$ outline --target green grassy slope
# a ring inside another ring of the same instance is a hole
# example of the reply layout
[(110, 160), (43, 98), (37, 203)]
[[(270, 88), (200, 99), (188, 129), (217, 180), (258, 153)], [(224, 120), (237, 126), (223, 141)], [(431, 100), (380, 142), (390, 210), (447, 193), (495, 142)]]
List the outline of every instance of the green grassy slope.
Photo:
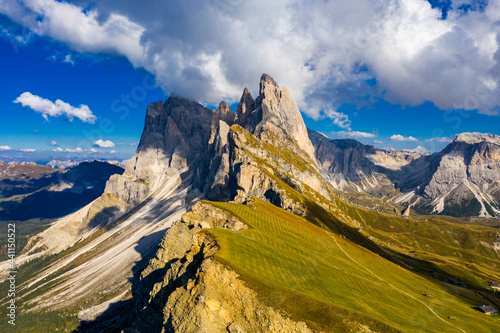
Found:
[(241, 274), (268, 304), (284, 309), (296, 319), (304, 320), (312, 327), (328, 331), (345, 331), (354, 327), (354, 322), (368, 326), (378, 331), (429, 332), (489, 332), (500, 331), (500, 322), (498, 318), (486, 316), (471, 308), (480, 302), (480, 296), (465, 292), (459, 296), (436, 281), (432, 281), (383, 258), (346, 238), (310, 223), (306, 220), (262, 201), (255, 200), (254, 208), (238, 204), (211, 203), (215, 206), (233, 213), (250, 226), (250, 229), (237, 232), (220, 229), (214, 229), (209, 231), (216, 239), (221, 248), (215, 257)]

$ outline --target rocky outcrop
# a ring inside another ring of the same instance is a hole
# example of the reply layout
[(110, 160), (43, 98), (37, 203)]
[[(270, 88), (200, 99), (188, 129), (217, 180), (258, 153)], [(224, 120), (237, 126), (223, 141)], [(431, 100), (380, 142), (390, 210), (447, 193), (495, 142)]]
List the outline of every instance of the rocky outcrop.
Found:
[(110, 177), (107, 183), (105, 193), (116, 194), (121, 199), (128, 205), (138, 204), (145, 200), (149, 194), (149, 188), (146, 183), (137, 181), (133, 181), (126, 177), (119, 175), (114, 175)]
[(165, 103), (153, 103), (148, 106), (143, 133), (135, 155), (127, 165), (125, 175), (133, 181), (141, 181), (148, 184), (151, 193), (155, 191), (171, 176), (187, 171), (188, 167), (194, 170), (201, 161), (200, 155), (206, 152), (210, 136), (213, 111), (195, 102), (172, 95)]
[(229, 126), (233, 125), (235, 122), (235, 115), (227, 104), (226, 102), (222, 101), (219, 105), (215, 113), (213, 114), (211, 122), (211, 131), (210, 138), (208, 143), (209, 147), (214, 144), (215, 139), (219, 132), (219, 128), (221, 122)]
[(435, 155), (423, 155), (408, 151), (382, 150), (362, 144), (354, 140), (332, 140), (317, 132), (309, 130), (309, 136), (316, 149), (315, 154), (322, 174), (335, 188), (349, 192), (364, 192), (379, 198), (389, 198), (397, 204), (410, 205), (419, 212), (427, 214), (435, 213), (456, 216), (500, 217), (500, 137), (492, 134), (466, 133), (461, 134), (441, 152)]
[(402, 210), (401, 215), (401, 216), (405, 217), (409, 217), (411, 212), (411, 209), (409, 205), (408, 207), (406, 207)]
[[(255, 103), (255, 108), (250, 115), (250, 121), (247, 123), (239, 123), (257, 137), (267, 143), (272, 144), (280, 143), (295, 151), (306, 159), (312, 166), (316, 166), (316, 159), (314, 155), (314, 148), (310, 140), (303, 120), (299, 110), (287, 87), (280, 88), (273, 78), (266, 74), (263, 74), (260, 81), (260, 86), (259, 95)], [(261, 119), (257, 125), (255, 119)]]
[[(204, 160), (202, 156), (206, 154), (211, 136), (212, 128), (213, 111), (195, 102), (173, 95), (165, 103), (161, 101), (150, 104), (147, 109), (143, 133), (134, 157), (129, 161), (123, 175), (115, 175), (108, 180), (104, 193), (110, 195), (101, 197), (100, 201), (106, 202), (109, 198), (119, 198), (119, 204), (114, 200), (99, 204), (104, 213), (113, 211), (123, 213), (144, 201), (149, 196), (164, 187), (166, 182), (182, 174), (190, 178), (195, 187), (204, 182), (204, 176), (202, 168)], [(230, 115), (223, 104), (217, 115), (220, 119), (229, 119)]]
[[(500, 202), (498, 198), (500, 179), (500, 137), (492, 134), (465, 133), (458, 135), (456, 139), (437, 155), (426, 157), (428, 166), (426, 175), (420, 179), (418, 183), (413, 182), (414, 188), (407, 188), (408, 192), (413, 190), (414, 196), (405, 197), (405, 201), (414, 203), (416, 207), (427, 213), (441, 213), (456, 216), (467, 216), (500, 217)], [(413, 167), (406, 170), (408, 174), (417, 174), (417, 165), (409, 165)]]
[(213, 259), (218, 247), (213, 238), (202, 230), (212, 228), (225, 228), (236, 231), (247, 227), (235, 217), (209, 204), (197, 203), (190, 212), (185, 214), (181, 220), (173, 225), (164, 237), (157, 255), (142, 272), (139, 284), (136, 290), (136, 318), (124, 332), (143, 332), (147, 331), (168, 332), (311, 332), (305, 324), (288, 319), (285, 314), (278, 312), (262, 303), (257, 296), (234, 271)]
[[(391, 152), (386, 152), (350, 139), (332, 140), (321, 134), (312, 130), (308, 130), (309, 136), (315, 148), (315, 152), (321, 172), (325, 178), (336, 188), (343, 191), (352, 192), (363, 192), (380, 197), (384, 196), (388, 193), (394, 192), (395, 186), (392, 180), (395, 178), (395, 170), (377, 162), (381, 160), (385, 162), (388, 160), (396, 160), (389, 154), (395, 154)], [(378, 161), (372, 157), (377, 156)]]
[(249, 121), (250, 115), (256, 108), (255, 106), (255, 102), (248, 89), (245, 87), (241, 98), (236, 110), (236, 122), (239, 124), (248, 124), (250, 127), (254, 127), (260, 120), (258, 118), (254, 126), (252, 126), (251, 122)]

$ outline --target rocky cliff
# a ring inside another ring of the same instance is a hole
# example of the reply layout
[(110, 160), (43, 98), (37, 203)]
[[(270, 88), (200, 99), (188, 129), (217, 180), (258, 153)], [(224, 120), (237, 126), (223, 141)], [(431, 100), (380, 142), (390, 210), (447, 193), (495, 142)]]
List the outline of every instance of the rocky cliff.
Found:
[(457, 136), (455, 140), (442, 151), (436, 155), (426, 157), (416, 163), (412, 163), (405, 169), (407, 176), (402, 178), (401, 186), (403, 192), (409, 194), (398, 196), (395, 200), (399, 202), (407, 202), (426, 213), (439, 213), (456, 216), (500, 217), (499, 207), (500, 203), (500, 137), (492, 134), (464, 133)]
[(372, 146), (364, 145), (354, 140), (332, 140), (315, 131), (309, 130), (309, 136), (316, 149), (315, 154), (323, 175), (335, 188), (349, 192), (364, 192), (379, 198), (384, 198), (405, 206), (410, 205), (419, 212), (429, 214), (433, 213), (460, 216), (500, 217), (499, 158), (500, 140), (498, 136), (492, 134), (466, 133), (458, 135), (456, 139), (442, 151), (434, 155), (422, 155), (415, 152), (377, 149)]
[(259, 301), (256, 294), (236, 273), (212, 258), (218, 248), (214, 239), (203, 231), (212, 228), (223, 228), (235, 231), (246, 229), (246, 225), (235, 217), (209, 204), (197, 203), (181, 220), (173, 224), (163, 239), (156, 256), (141, 273), (137, 288), (135, 290), (136, 308), (135, 320), (123, 331), (128, 333), (149, 331), (160, 332), (228, 332), (234, 333), (249, 332), (312, 332), (304, 323), (294, 321)]
[(278, 182), (284, 182), (302, 191), (308, 191), (308, 188), (328, 197), (327, 184), (319, 173), (313, 147), (298, 109), (285, 86), (282, 90), (272, 78), (265, 74), (261, 78), (259, 95), (255, 102), (246, 87), (237, 107), (235, 119), (230, 113), (226, 104), (222, 102), (213, 117), (211, 131), (209, 162), (209, 171), (205, 191), (207, 198), (218, 201), (241, 200), (253, 196), (276, 203), (284, 208), (291, 209), (293, 205), (284, 192), (279, 190)]

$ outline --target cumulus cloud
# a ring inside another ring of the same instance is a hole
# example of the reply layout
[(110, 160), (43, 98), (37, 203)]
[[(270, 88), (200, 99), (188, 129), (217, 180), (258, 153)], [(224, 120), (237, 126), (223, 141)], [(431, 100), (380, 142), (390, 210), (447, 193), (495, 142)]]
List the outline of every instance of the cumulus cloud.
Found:
[(372, 133), (361, 132), (357, 131), (340, 131), (338, 132), (332, 132), (332, 135), (335, 136), (345, 138), (372, 138), (376, 137), (376, 134)]
[[(81, 148), (79, 147), (75, 149), (71, 149), (67, 148), (63, 151), (67, 152), (76, 153), (81, 153), (85, 151)], [(60, 150), (58, 149), (57, 149), (58, 151)]]
[(54, 139), (53, 141), (51, 141), (50, 145), (53, 146), (59, 146), (58, 141), (57, 143)]
[(7, 151), (13, 149), (9, 146), (5, 145), (0, 145), (0, 151)]
[(20, 151), (25, 152), (34, 152), (37, 150), (35, 149), (20, 149)]
[(91, 147), (90, 152), (95, 153), (104, 153), (104, 151), (99, 149), (92, 148)]
[(114, 150), (111, 150), (110, 153), (113, 154), (118, 153)]
[(54, 102), (36, 95), (34, 95), (29, 92), (23, 92), (13, 103), (19, 103), (24, 107), (29, 107), (36, 112), (41, 113), (44, 119), (48, 120), (48, 116), (55, 117), (61, 116), (67, 118), (70, 122), (77, 118), (84, 122), (93, 124), (97, 118), (93, 114), (87, 105), (81, 105), (78, 107), (74, 107), (67, 103), (66, 103), (59, 99)]
[(426, 140), (427, 142), (438, 143), (449, 143), (453, 141), (453, 138), (445, 137), (435, 137), (437, 138), (433, 138)]
[(115, 147), (115, 145), (112, 141), (108, 140), (104, 141), (101, 139), (98, 140), (93, 143), (94, 147), (107, 148), (111, 148)]
[(377, 144), (383, 144), (384, 142), (383, 141), (375, 140), (374, 139), (374, 143)]
[[(256, 90), (256, 81), (262, 72), (270, 74), (280, 83), (288, 86), (301, 109), (313, 118), (329, 117), (348, 130), (350, 125), (343, 116), (330, 111), (347, 102), (360, 104), (383, 98), (392, 103), (415, 106), (429, 100), (442, 109), (458, 108), (479, 110), (490, 114), (495, 113), (500, 103), (500, 51), (497, 46), (500, 32), (500, 11), (497, 2), (492, 1), (477, 10), (464, 11), (459, 7), (465, 0), (454, 0), (445, 21), (439, 9), (422, 0), (372, 0), (302, 1), (296, 0), (270, 1), (266, 0), (244, 1), (212, 0), (198, 1), (196, 6), (183, 0), (138, 2), (113, 0), (92, 1), (80, 0), (70, 3), (53, 0), (15, 0), (0, 2), (0, 12), (37, 34), (65, 43), (78, 52), (110, 53), (126, 56), (135, 67), (141, 67), (156, 75), (157, 82), (168, 94), (173, 91), (214, 105), (222, 99), (237, 100), (243, 86)], [(375, 79), (376, 85), (366, 83)]]
[(405, 137), (401, 135), (397, 134), (398, 135), (392, 135), (389, 139), (390, 141), (405, 142), (417, 142), (420, 141), (412, 136)]
[(59, 147), (59, 148), (54, 149), (52, 150), (56, 152), (60, 152), (65, 151), (63, 149)]

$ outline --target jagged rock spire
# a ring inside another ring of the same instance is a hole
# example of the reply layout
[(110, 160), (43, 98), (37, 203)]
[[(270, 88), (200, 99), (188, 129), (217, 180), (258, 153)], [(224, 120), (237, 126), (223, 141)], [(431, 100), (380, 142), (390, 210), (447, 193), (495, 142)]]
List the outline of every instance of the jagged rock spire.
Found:
[(217, 109), (212, 118), (212, 124), (216, 123), (220, 120), (222, 120), (226, 122), (229, 126), (233, 125), (235, 121), (235, 115), (229, 106), (225, 101), (221, 101)]
[(235, 122), (236, 116), (228, 105), (225, 101), (221, 101), (217, 109), (212, 117), (211, 126), (211, 133), (210, 138), (208, 143), (209, 145), (209, 150), (214, 141), (219, 131), (220, 125), (220, 121), (225, 122), (228, 126), (232, 126)]
[(247, 124), (251, 113), (255, 110), (255, 102), (249, 90), (245, 87), (239, 103), (236, 110), (236, 118), (237, 118), (236, 122), (245, 128), (245, 124)]
[(260, 120), (255, 127), (250, 129), (253, 133), (262, 139), (272, 143), (276, 140), (291, 147), (294, 146), (299, 148), (309, 158), (313, 165), (317, 165), (316, 159), (314, 155), (314, 148), (308, 136), (307, 130), (299, 110), (289, 91), (285, 86), (281, 89), (273, 78), (266, 74), (262, 74), (260, 82), (259, 96), (256, 100), (256, 110), (252, 112), (250, 119), (258, 117)]

